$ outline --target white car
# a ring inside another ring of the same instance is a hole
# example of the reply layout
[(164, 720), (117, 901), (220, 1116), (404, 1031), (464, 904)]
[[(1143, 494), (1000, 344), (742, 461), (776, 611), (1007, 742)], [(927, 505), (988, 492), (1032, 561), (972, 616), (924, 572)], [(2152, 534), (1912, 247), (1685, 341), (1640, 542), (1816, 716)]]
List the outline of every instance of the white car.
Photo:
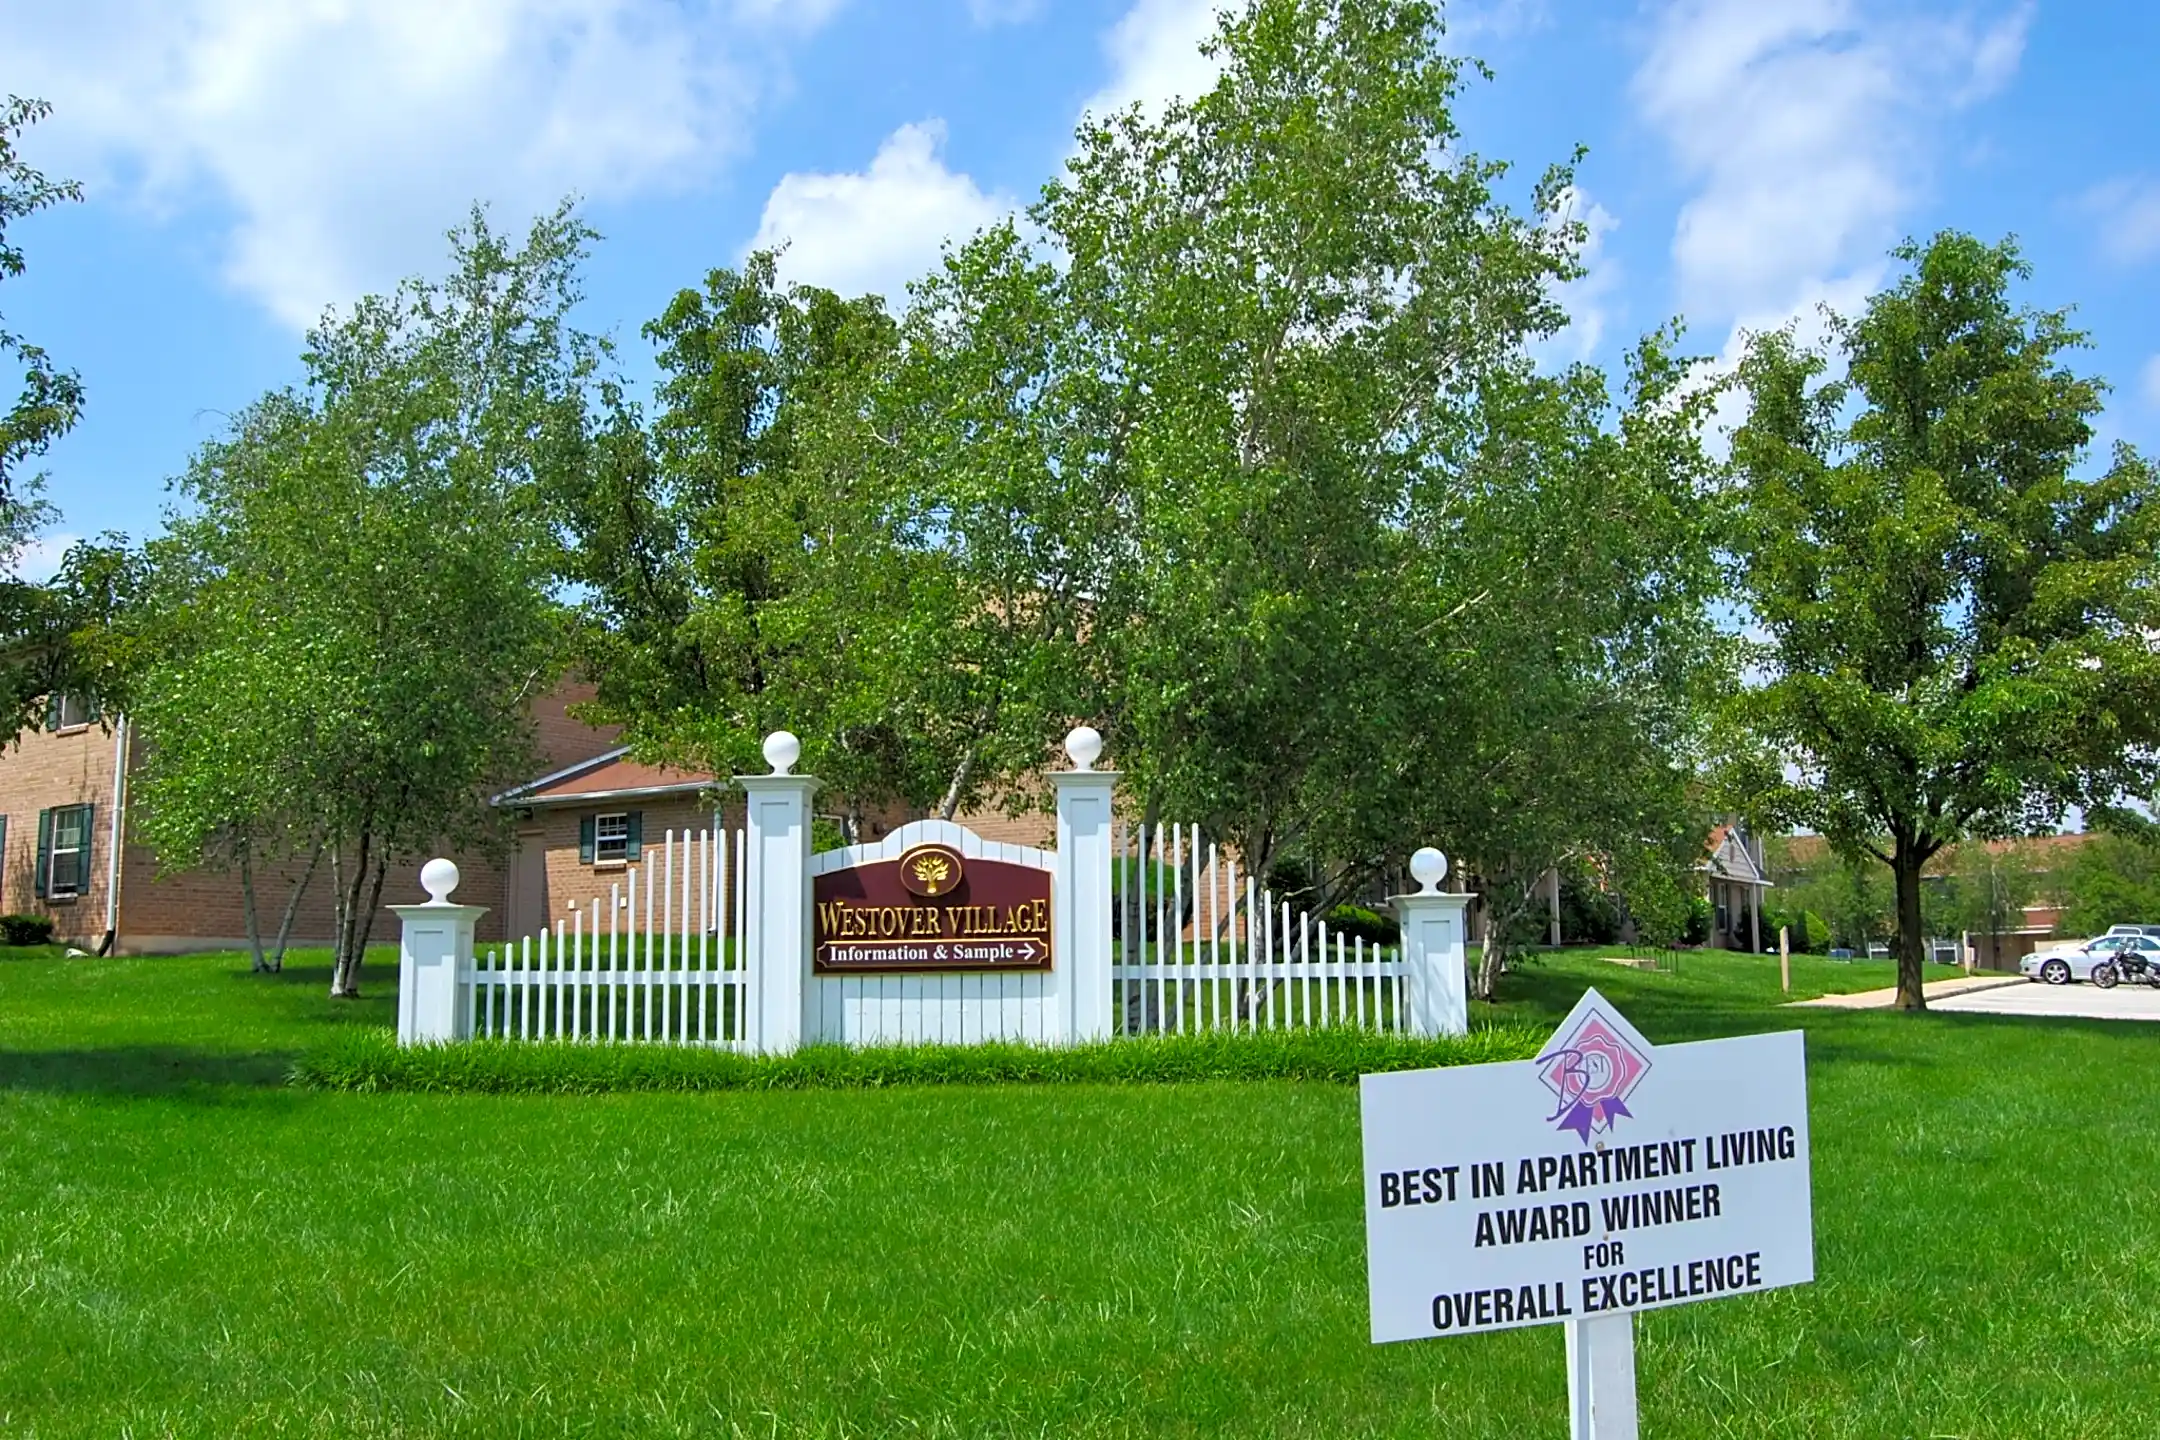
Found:
[(2094, 967), (2126, 950), (2141, 954), (2148, 962), (2160, 964), (2160, 940), (2148, 935), (2111, 934), (2090, 941), (2038, 951), (2024, 958), (2020, 964), (2021, 973), (2030, 978), (2054, 985), (2090, 980)]

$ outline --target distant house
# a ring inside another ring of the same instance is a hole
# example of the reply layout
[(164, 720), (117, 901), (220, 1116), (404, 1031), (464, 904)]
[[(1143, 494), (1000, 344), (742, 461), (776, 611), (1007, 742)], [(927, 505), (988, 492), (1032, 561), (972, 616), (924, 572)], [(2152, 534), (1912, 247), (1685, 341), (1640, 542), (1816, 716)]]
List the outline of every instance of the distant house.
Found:
[(1763, 893), (1772, 886), (1765, 867), (1761, 837), (1753, 835), (1737, 820), (1715, 826), (1707, 843), (1708, 857), (1700, 868), (1704, 875), (1711, 912), (1709, 946), (1759, 953), (1763, 950), (1762, 911)]

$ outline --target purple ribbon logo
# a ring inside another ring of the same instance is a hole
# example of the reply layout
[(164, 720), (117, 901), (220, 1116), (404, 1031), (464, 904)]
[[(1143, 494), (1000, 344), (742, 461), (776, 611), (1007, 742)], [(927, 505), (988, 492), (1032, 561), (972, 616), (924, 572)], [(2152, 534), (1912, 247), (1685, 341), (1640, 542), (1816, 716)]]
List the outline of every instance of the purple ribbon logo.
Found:
[(1650, 1059), (1594, 1008), (1564, 1038), (1560, 1038), (1537, 1059), (1541, 1079), (1558, 1101), (1550, 1118), (1560, 1130), (1576, 1132), (1587, 1146), (1595, 1133), (1608, 1132), (1617, 1117), (1632, 1117), (1625, 1100), (1650, 1068)]

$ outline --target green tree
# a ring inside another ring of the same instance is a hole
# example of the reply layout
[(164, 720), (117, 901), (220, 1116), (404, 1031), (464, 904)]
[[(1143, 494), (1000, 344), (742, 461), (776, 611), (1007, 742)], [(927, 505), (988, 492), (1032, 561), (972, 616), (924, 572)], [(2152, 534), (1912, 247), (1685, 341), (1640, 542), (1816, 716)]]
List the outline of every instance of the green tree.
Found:
[(638, 411), (612, 394), (585, 472), (558, 486), (554, 503), (571, 541), (564, 574), (587, 592), (581, 661), (599, 689), (590, 716), (626, 725), (631, 742), (649, 755), (730, 770), (756, 765), (762, 735), (784, 726), (804, 738), (804, 767), (822, 776), (848, 805), (856, 829), (864, 806), (886, 800), (921, 805), (945, 789), (967, 739), (957, 708), (941, 726), (935, 673), (962, 665), (967, 624), (913, 475), (919, 466), (891, 438), (899, 334), (880, 301), (779, 284), (773, 255), (756, 254), (739, 271), (713, 270), (701, 290), (683, 290), (645, 331), (660, 347), (659, 411), (649, 426)]
[[(0, 357), (11, 357), (24, 368), (21, 392), (7, 411), (0, 414), (0, 507), (8, 506), (19, 485), (18, 467), (26, 460), (44, 453), (53, 440), (68, 432), (80, 417), (84, 394), (77, 374), (55, 369), (46, 351), (9, 330), (0, 318)], [(17, 146), (25, 129), (51, 113), (47, 102), (11, 96), (0, 110), (0, 280), (20, 276), (26, 268), (25, 253), (6, 236), (9, 224), (59, 203), (82, 198), (79, 183), (51, 180), (21, 159)]]
[(153, 582), (129, 643), (138, 720), (149, 743), (137, 794), (162, 864), (186, 865), (327, 857), (339, 915), (332, 995), (357, 995), (361, 962), (390, 866), (416, 863), (434, 846), (487, 849), (501, 844), (500, 817), (485, 798), (534, 770), (530, 703), (560, 672), (563, 627), (550, 594), (556, 546), (541, 499), (587, 456), (586, 393), (596, 354), (564, 320), (577, 295), (576, 266), (590, 232), (565, 209), (536, 223), (522, 248), (511, 248), (479, 215), (452, 236), (454, 271), (442, 283), (415, 279), (329, 318), (309, 335), (307, 390), (268, 396), (238, 419), (230, 438), (203, 448), (178, 486), (188, 506), (150, 548)]
[(2160, 478), (2136, 452), (2120, 446), (2097, 475), (2083, 469), (2104, 387), (2064, 363), (2083, 340), (2064, 314), (2016, 308), (2010, 286), (2028, 274), (2016, 248), (1949, 233), (1895, 252), (1911, 270), (1856, 318), (1831, 316), (1829, 352), (1804, 350), (1789, 330), (1752, 337), (1738, 374), (1751, 408), (1733, 443), (1730, 541), (1735, 592), (1767, 637), (1735, 714), (1761, 747), (1735, 769), (1741, 791), (1769, 817), (1813, 828), (1888, 865), (1895, 886), (1900, 1007), (1923, 1008), (1921, 876), (1931, 857), (1961, 837), (2042, 830), (2075, 804), (2097, 809), (2152, 793), (2160, 744), (2160, 658), (2148, 639), (2160, 625)]
[[(95, 618), (94, 596), (66, 568), (52, 584), (38, 584), (14, 578), (14, 565), (31, 543), (57, 519), (57, 512), (44, 495), (44, 476), (21, 469), (77, 424), (84, 401), (79, 376), (56, 368), (46, 351), (9, 329), (0, 316), (0, 356), (23, 367), (19, 395), (0, 416), (0, 561), (6, 561), (0, 585), (0, 700), (10, 739), (37, 722), (46, 694), (83, 685), (71, 636)], [(78, 183), (50, 179), (23, 160), (18, 147), (26, 129), (51, 113), (46, 102), (10, 96), (0, 108), (0, 281), (22, 275), (27, 263), (23, 249), (8, 236), (9, 225), (59, 203), (82, 198)]]
[(2101, 934), (2115, 924), (2160, 924), (2160, 845), (2149, 835), (2098, 834), (2074, 851), (2055, 883), (2063, 910), (2057, 928), (2062, 934), (2080, 936)]
[[(1294, 858), (1321, 908), (1399, 864), (1406, 834), (1440, 834), (1484, 876), (1514, 886), (1516, 858), (1536, 869), (1595, 852), (1611, 871), (1673, 828), (1635, 814), (1602, 826), (1572, 758), (1590, 754), (1655, 773), (1656, 794), (1675, 794), (1669, 730), (1653, 713), (1673, 691), (1620, 684), (1684, 673), (1669, 645), (1709, 579), (1688, 504), (1703, 467), (1687, 458), (1702, 407), (1680, 397), (1660, 343), (1646, 348), (1624, 418), (1593, 370), (1539, 376), (1528, 347), (1564, 324), (1553, 288), (1577, 272), (1565, 166), (1545, 174), (1525, 215), (1497, 196), (1506, 168), (1467, 152), (1452, 109), (1474, 67), (1442, 49), (1435, 6), (1258, 0), (1225, 17), (1210, 45), (1223, 71), (1211, 93), (1153, 116), (1136, 109), (1084, 123), (1077, 156), (1030, 214), (1052, 266), (1002, 229), (965, 246), (920, 298), (918, 313), (1001, 381), (1000, 401), (963, 431), (1026, 496), (1061, 493), (1069, 510), (1030, 538), (1089, 599), (1070, 705), (1107, 730), (1144, 815), (1195, 820), (1263, 875)], [(1507, 803), (1481, 808), (1461, 795), (1503, 766), (1518, 782)]]
[(578, 544), (570, 575), (594, 596), (588, 655), (609, 717), (657, 753), (748, 764), (761, 730), (787, 723), (836, 789), (944, 808), (1000, 793), (1014, 802), (1075, 719), (1103, 727), (1145, 819), (1196, 821), (1259, 875), (1297, 869), (1319, 909), (1400, 865), (1408, 835), (1441, 837), (1497, 888), (1575, 861), (1629, 879), (1631, 904), (1678, 913), (1675, 876), (1698, 856), (1683, 801), (1708, 568), (1698, 429), (1709, 397), (1688, 393), (1663, 335), (1644, 347), (1619, 402), (1592, 369), (1540, 374), (1529, 348), (1565, 323), (1554, 289), (1579, 271), (1565, 166), (1544, 175), (1525, 214), (1499, 198), (1506, 169), (1467, 153), (1451, 110), (1473, 67), (1442, 49), (1437, 7), (1412, 1), (1254, 0), (1223, 19), (1212, 44), (1223, 78), (1197, 101), (1085, 121), (1074, 159), (1029, 214), (956, 246), (889, 328), (876, 304), (778, 286), (769, 256), (684, 293), (652, 328), (665, 376), (653, 422), (621, 406), (565, 512)]
[(2023, 926), (2025, 908), (2039, 899), (2039, 876), (2028, 848), (2020, 843), (1994, 844), (1969, 840), (1956, 846), (1950, 854), (1949, 894), (1941, 929), (1996, 936)]
[(1354, 887), (1379, 856), (1361, 842), (1380, 829), (1390, 659), (1438, 619), (1422, 533), (1402, 524), (1406, 504), (1476, 425), (1481, 382), (1517, 362), (1527, 340), (1563, 323), (1550, 290), (1572, 272), (1572, 235), (1549, 223), (1569, 177), (1556, 168), (1537, 187), (1538, 214), (1517, 214), (1493, 193), (1506, 168), (1467, 153), (1452, 108), (1471, 67), (1440, 48), (1437, 10), (1428, 4), (1258, 0), (1225, 17), (1209, 47), (1223, 68), (1212, 92), (1151, 117), (1137, 109), (1087, 122), (1067, 175), (1047, 187), (1033, 220), (1071, 260), (1064, 287), (1078, 366), (1116, 382), (1075, 408), (1087, 419), (1098, 492), (1128, 518), (1098, 657), (1100, 715), (1146, 811), (1196, 820), (1266, 874), (1281, 855), (1302, 854), (1314, 879)]

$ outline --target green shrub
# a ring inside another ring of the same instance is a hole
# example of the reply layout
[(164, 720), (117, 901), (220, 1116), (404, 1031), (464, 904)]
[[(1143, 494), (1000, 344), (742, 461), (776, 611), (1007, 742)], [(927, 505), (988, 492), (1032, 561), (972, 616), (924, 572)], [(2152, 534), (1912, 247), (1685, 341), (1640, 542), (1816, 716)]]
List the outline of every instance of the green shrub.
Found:
[(1137, 1084), (1277, 1079), (1351, 1083), (1361, 1074), (1530, 1058), (1546, 1038), (1540, 1028), (1509, 1025), (1478, 1029), (1463, 1037), (1417, 1038), (1344, 1028), (1235, 1034), (1153, 1036), (1063, 1047), (1005, 1043), (854, 1048), (818, 1045), (786, 1056), (754, 1056), (694, 1047), (491, 1040), (401, 1048), (381, 1030), (350, 1030), (305, 1053), (290, 1073), (294, 1085), (317, 1090), (545, 1094), (674, 1091), (857, 1089), (910, 1085), (995, 1084)]
[(1619, 939), (1623, 915), (1613, 896), (1582, 875), (1567, 872), (1562, 878), (1560, 902), (1562, 935), (1565, 942), (1571, 944), (1611, 944)]
[(1689, 897), (1687, 918), (1681, 937), (1683, 944), (1698, 945), (1706, 943), (1710, 936), (1713, 918), (1712, 907), (1706, 895), (1697, 895)]
[(12, 947), (27, 947), (47, 945), (53, 942), (54, 927), (51, 918), (16, 914), (0, 916), (0, 944)]
[(1400, 943), (1400, 927), (1395, 919), (1366, 908), (1353, 905), (1339, 905), (1324, 917), (1332, 935), (1339, 934), (1352, 941), (1362, 938), (1369, 944), (1393, 946)]

